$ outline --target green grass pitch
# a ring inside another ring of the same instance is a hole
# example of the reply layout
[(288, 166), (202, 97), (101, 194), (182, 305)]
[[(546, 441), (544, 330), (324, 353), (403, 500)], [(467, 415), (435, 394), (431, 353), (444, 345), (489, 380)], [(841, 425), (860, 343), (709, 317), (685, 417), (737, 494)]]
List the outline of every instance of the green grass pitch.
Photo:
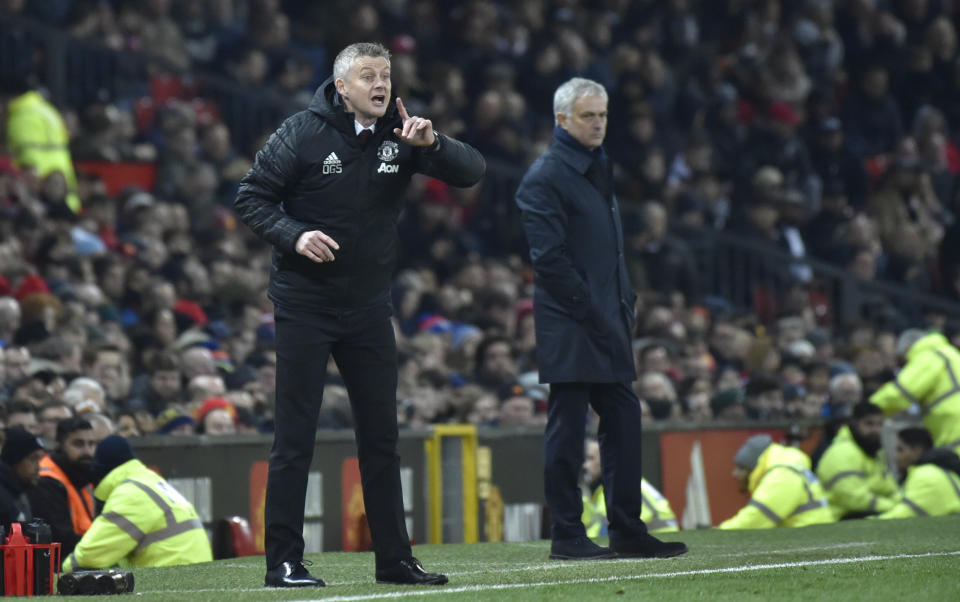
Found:
[(779, 600), (960, 601), (960, 516), (948, 517), (885, 521), (862, 520), (807, 528), (733, 532), (707, 531), (682, 532), (666, 538), (686, 541), (692, 551), (683, 557), (664, 560), (602, 560), (586, 562), (549, 561), (549, 542), (414, 546), (414, 552), (429, 570), (447, 572), (451, 584), (441, 587), (391, 587), (374, 584), (372, 553), (328, 553), (308, 556), (315, 564), (310, 570), (327, 581), (327, 588), (291, 590), (263, 589), (263, 557), (239, 558), (186, 567), (135, 570), (137, 600), (206, 600), (221, 601), (410, 599), (429, 600), (604, 600)]

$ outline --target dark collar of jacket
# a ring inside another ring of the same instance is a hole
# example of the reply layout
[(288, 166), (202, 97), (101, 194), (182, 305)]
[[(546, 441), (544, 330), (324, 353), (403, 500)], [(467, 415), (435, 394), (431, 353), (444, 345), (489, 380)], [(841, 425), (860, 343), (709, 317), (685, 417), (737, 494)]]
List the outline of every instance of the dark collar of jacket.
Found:
[(585, 174), (594, 162), (604, 165), (607, 160), (605, 152), (602, 146), (591, 151), (561, 127), (557, 126), (554, 130), (552, 148), (559, 158), (568, 164), (579, 173)]
[(4, 463), (0, 463), (0, 486), (4, 487), (15, 496), (19, 496), (24, 490), (23, 485), (18, 477), (14, 473), (13, 468)]
[[(334, 77), (330, 76), (320, 85), (308, 106), (309, 110), (328, 122), (347, 137), (351, 139), (356, 137), (356, 132), (354, 128), (355, 114), (347, 111), (343, 101), (334, 84)], [(392, 132), (393, 127), (399, 125), (399, 115), (396, 105), (396, 99), (392, 96), (385, 115), (377, 120), (375, 127), (375, 136), (381, 135), (385, 132)]]

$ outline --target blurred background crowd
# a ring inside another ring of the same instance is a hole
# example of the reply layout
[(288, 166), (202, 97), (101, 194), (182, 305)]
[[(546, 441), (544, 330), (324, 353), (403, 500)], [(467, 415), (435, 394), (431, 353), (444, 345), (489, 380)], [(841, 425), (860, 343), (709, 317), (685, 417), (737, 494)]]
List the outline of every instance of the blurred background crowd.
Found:
[[(381, 41), (392, 50), (393, 88), (412, 112), (432, 118), (437, 129), (474, 145), (488, 158), (488, 178), (473, 189), (459, 190), (429, 179), (415, 179), (399, 226), (403, 248), (393, 293), (401, 361), (397, 416), (409, 428), (442, 421), (521, 427), (544, 424), (547, 389), (537, 383), (531, 274), (512, 196), (525, 167), (547, 147), (553, 131), (552, 93), (567, 78), (581, 74), (603, 83), (611, 94), (607, 152), (613, 158), (631, 276), (640, 297), (634, 347), (639, 377), (634, 385), (649, 421), (846, 417), (856, 402), (891, 378), (898, 366), (896, 336), (907, 327), (937, 328), (960, 343), (960, 230), (958, 211), (960, 61), (957, 53), (958, 0), (579, 0), (449, 1), (404, 0), (305, 2), (274, 0), (0, 0), (0, 105), (6, 110), (0, 157), (0, 409), (4, 423), (48, 434), (60, 417), (88, 411), (125, 435), (269, 432), (276, 362), (272, 310), (265, 294), (269, 252), (231, 214), (236, 186), (261, 144), (285, 116), (304, 108), (341, 47), (358, 40)], [(29, 158), (32, 127), (15, 127), (18, 112), (65, 124), (63, 149), (75, 162), (146, 163), (156, 167), (152, 185), (111, 187), (101, 174)], [(331, 362), (320, 427), (351, 427), (349, 398)], [(272, 117), (259, 121), (237, 107), (254, 105)], [(88, 74), (64, 87), (64, 74)]]

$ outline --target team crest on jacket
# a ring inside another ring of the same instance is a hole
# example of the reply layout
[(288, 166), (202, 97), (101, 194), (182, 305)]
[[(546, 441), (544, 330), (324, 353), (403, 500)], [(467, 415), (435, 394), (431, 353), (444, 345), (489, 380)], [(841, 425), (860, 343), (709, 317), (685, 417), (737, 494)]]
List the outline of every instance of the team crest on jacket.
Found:
[(398, 144), (392, 141), (383, 141), (378, 150), (378, 158), (382, 161), (393, 161), (398, 156), (399, 152)]

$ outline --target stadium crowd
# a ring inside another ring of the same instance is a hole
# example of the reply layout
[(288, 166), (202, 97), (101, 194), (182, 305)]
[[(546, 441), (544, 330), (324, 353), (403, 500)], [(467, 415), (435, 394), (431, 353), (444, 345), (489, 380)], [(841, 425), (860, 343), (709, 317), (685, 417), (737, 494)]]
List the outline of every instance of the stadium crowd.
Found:
[[(1, 3), (0, 10), (58, 28), (65, 34), (143, 56), (151, 74), (187, 79), (217, 70), (248, 90), (268, 93), (290, 113), (302, 108), (329, 69), (331, 54), (351, 40), (381, 40), (391, 48), (395, 92), (415, 111), (481, 150), (493, 167), (526, 165), (545, 148), (554, 126), (549, 102), (556, 85), (575, 74), (590, 76), (611, 90), (611, 127), (606, 148), (613, 159), (634, 286), (640, 294), (635, 348), (639, 377), (634, 387), (653, 421), (848, 417), (856, 403), (891, 379), (898, 367), (897, 337), (908, 326), (940, 328), (957, 345), (960, 333), (941, 313), (918, 325), (872, 316), (840, 331), (804, 293), (806, 256), (833, 262), (861, 280), (883, 280), (960, 301), (960, 226), (955, 221), (960, 153), (956, 145), (960, 3), (944, 0), (878, 0), (594, 2), (532, 0), (451, 2), (405, 1), (300, 3), (273, 0), (127, 1), (51, 0)], [(42, 68), (31, 64), (0, 88), (6, 109), (5, 155), (0, 161), (0, 387), (4, 422), (52, 437), (58, 418), (90, 411), (124, 435), (269, 432), (276, 363), (271, 306), (264, 293), (270, 254), (232, 215), (231, 201), (255, 149), (234, 146), (230, 126), (190, 98), (170, 99), (147, 121), (137, 118), (134, 98), (96, 98), (81, 106), (60, 106), (73, 159), (156, 162), (156, 187), (109, 194), (103, 179), (24, 160), (32, 130), (16, 126), (16, 113), (47, 112)], [(404, 246), (393, 292), (401, 359), (398, 416), (404, 426), (465, 421), (480, 425), (536, 425), (544, 423), (547, 390), (536, 381), (530, 270), (522, 243), (508, 237), (513, 191), (454, 190), (436, 181), (418, 180), (399, 226)], [(774, 266), (792, 277), (773, 317), (705, 291), (688, 241), (704, 229), (725, 231), (791, 255), (800, 262)], [(332, 362), (320, 428), (351, 427), (350, 403)]]

